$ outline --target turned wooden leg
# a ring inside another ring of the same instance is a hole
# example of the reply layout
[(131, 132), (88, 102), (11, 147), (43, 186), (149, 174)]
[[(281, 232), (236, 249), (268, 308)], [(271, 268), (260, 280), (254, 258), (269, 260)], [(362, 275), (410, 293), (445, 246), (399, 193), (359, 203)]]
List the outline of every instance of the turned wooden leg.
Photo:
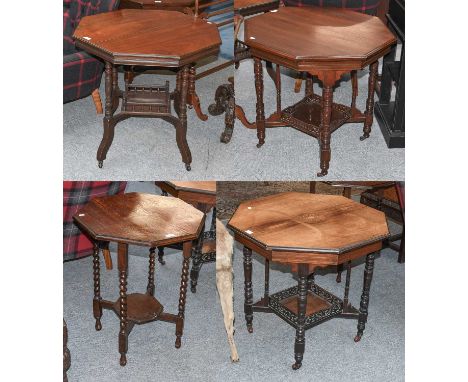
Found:
[(203, 239), (204, 225), (202, 230), (192, 254), (192, 268), (190, 274), (191, 293), (196, 293), (196, 288), (198, 280), (199, 274), (202, 264), (202, 253)]
[(120, 291), (119, 294), (119, 303), (120, 309), (119, 313), (120, 323), (119, 339), (120, 365), (125, 366), (127, 362), (126, 354), (128, 349), (127, 314), (127, 283), (128, 261), (128, 244), (122, 243), (118, 243), (118, 263)]
[(307, 291), (309, 270), (309, 266), (306, 264), (300, 264), (298, 268), (298, 293), (297, 300), (298, 312), (297, 325), (294, 349), (295, 363), (291, 366), (295, 370), (299, 369), (302, 365), (303, 356), (305, 349), (305, 317), (307, 302)]
[(366, 106), (364, 127), (363, 128), (363, 134), (360, 138), (361, 141), (369, 137), (371, 131), (371, 127), (373, 122), (374, 102), (374, 94), (377, 75), (378, 67), (378, 60), (370, 65), (370, 69), (368, 87), (368, 96)]
[(358, 329), (357, 334), (354, 339), (355, 343), (361, 340), (367, 319), (368, 313), (369, 295), (370, 289), (373, 273), (374, 265), (375, 253), (367, 254), (364, 274), (364, 278), (363, 289), (360, 304), (359, 315), (357, 329)]
[(315, 194), (316, 192), (316, 183), (318, 183), (314, 181), (310, 181), (309, 184), (309, 192)]
[(357, 72), (358, 71), (355, 70), (351, 71), (352, 93), (352, 96), (351, 109), (355, 109), (356, 107), (356, 99), (358, 95), (358, 83)]
[(97, 243), (94, 244), (93, 261), (93, 265), (94, 287), (93, 310), (94, 317), (96, 322), (95, 323), (95, 329), (98, 331), (102, 329), (101, 319), (102, 315), (102, 310), (101, 301), (102, 299), (100, 293), (100, 265), (99, 252), (99, 248)]
[(158, 261), (161, 265), (165, 265), (166, 264), (164, 258), (164, 247), (158, 247)]
[(336, 281), (337, 283), (341, 283), (341, 277), (343, 270), (343, 264), (339, 264), (337, 267), (337, 272)]
[(281, 76), (280, 65), (276, 64), (275, 77), (276, 97), (276, 113), (280, 116), (282, 111), (281, 100)]
[(252, 250), (244, 246), (243, 250), (244, 260), (244, 286), (245, 296), (244, 309), (245, 317), (247, 328), (249, 333), (253, 333), (253, 300), (252, 277)]
[(349, 261), (347, 262), (346, 271), (346, 276), (345, 289), (343, 301), (343, 311), (347, 311), (349, 303), (349, 289), (350, 285), (351, 269), (351, 261)]
[(180, 123), (176, 127), (176, 138), (177, 144), (187, 171), (192, 170), (190, 165), (192, 160), (190, 150), (186, 139), (187, 127), (187, 100), (188, 92), (189, 72), (189, 68), (190, 67), (186, 66), (181, 69), (181, 81), (180, 104), (180, 116), (179, 114)]
[(306, 73), (306, 77), (305, 92), (305, 96), (311, 96), (314, 94), (313, 85), (313, 80), (312, 75), (311, 75), (308, 73)]
[(68, 338), (68, 331), (66, 323), (64, 319), (63, 320), (63, 382), (68, 382), (67, 372), (70, 367), (71, 363), (71, 359), (70, 352), (67, 346)]
[(190, 108), (194, 108), (196, 114), (200, 120), (205, 121), (208, 119), (208, 115), (204, 114), (201, 109), (200, 101), (198, 96), (196, 93), (195, 86), (196, 70), (194, 65), (191, 65), (189, 71), (189, 83), (188, 98), (189, 102), (188, 103)]
[(331, 116), (332, 105), (333, 99), (333, 85), (324, 83), (323, 86), (323, 100), (321, 120), (320, 135), (319, 139), (320, 145), (320, 164), (321, 172), (317, 173), (317, 176), (320, 177), (327, 175), (331, 156), (330, 142), (331, 136), (330, 128)]
[(183, 256), (184, 256), (182, 268), (180, 290), (178, 310), (178, 318), (176, 324), (176, 336), (175, 347), (180, 349), (181, 343), (181, 338), (183, 334), (184, 320), (185, 309), (186, 299), (186, 294), (188, 281), (189, 265), (190, 258), (192, 250), (192, 242), (183, 242)]
[(103, 129), (104, 127), (103, 137), (97, 152), (97, 157), (99, 169), (103, 167), (103, 162), (106, 158), (107, 153), (112, 143), (114, 137), (114, 133), (115, 123), (112, 118), (113, 114), (113, 101), (112, 94), (113, 96), (112, 88), (113, 84), (112, 80), (113, 74), (112, 64), (109, 62), (105, 62), (105, 93), (106, 97), (105, 106), (105, 116), (103, 122)]
[(154, 296), (154, 292), (155, 286), (154, 282), (155, 262), (155, 247), (150, 247), (149, 262), (148, 282), (147, 287), (147, 294)]
[(256, 122), (258, 142), (257, 147), (261, 147), (265, 141), (265, 119), (263, 99), (263, 69), (262, 64), (260, 58), (255, 57), (254, 60), (255, 84), (257, 104), (256, 102)]
[(96, 89), (91, 93), (93, 101), (94, 102), (97, 114), (101, 114), (103, 113), (103, 109), (100, 95), (99, 90), (100, 89)]
[(299, 93), (301, 89), (302, 84), (303, 76), (302, 72), (298, 72), (297, 75), (295, 82), (294, 88), (294, 92), (297, 93)]

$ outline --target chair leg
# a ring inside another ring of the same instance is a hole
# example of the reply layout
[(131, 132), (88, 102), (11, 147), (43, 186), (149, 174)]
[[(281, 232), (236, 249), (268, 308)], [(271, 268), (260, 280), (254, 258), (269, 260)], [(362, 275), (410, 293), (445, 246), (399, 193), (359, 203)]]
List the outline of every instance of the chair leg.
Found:
[(303, 75), (302, 72), (299, 72), (296, 78), (294, 87), (294, 91), (295, 93), (299, 93), (301, 89), (303, 79)]
[(103, 114), (103, 110), (99, 89), (95, 89), (91, 94), (94, 102), (97, 114)]

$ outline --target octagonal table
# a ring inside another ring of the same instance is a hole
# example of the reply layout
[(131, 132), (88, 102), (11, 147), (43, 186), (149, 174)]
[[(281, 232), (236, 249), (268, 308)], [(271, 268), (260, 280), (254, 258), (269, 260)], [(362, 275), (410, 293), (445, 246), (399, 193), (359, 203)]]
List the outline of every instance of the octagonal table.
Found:
[[(380, 19), (353, 11), (337, 8), (299, 7), (280, 7), (280, 9), (245, 20), (244, 42), (249, 48), (254, 60), (256, 99), (256, 125), (245, 123), (247, 128), (257, 128), (258, 148), (265, 143), (265, 127), (290, 126), (318, 139), (320, 146), (320, 171), (317, 176), (325, 176), (328, 172), (331, 155), (330, 143), (331, 133), (346, 123), (363, 123), (363, 134), (361, 140), (369, 137), (373, 120), (374, 92), (378, 66), (378, 59), (389, 52), (396, 39)], [(343, 74), (362, 69), (369, 65), (370, 69), (366, 109), (364, 113), (356, 108), (357, 80), (353, 80), (353, 94), (351, 106), (333, 103), (333, 88)], [(301, 72), (306, 72), (309, 77), (306, 83), (306, 95), (301, 101), (283, 110), (281, 104), (280, 65)], [(276, 63), (276, 80), (277, 100), (276, 111), (265, 121), (263, 97), (263, 70), (261, 60)], [(310, 76), (316, 76), (323, 84), (322, 97), (314, 94)], [(239, 120), (244, 121), (246, 116), (240, 115)]]
[[(204, 224), (204, 213), (179, 199), (140, 193), (130, 193), (93, 199), (74, 216), (74, 221), (94, 242), (93, 264), (94, 286), (93, 313), (96, 321), (95, 328), (99, 331), (102, 327), (101, 320), (103, 308), (113, 310), (120, 319), (119, 341), (120, 365), (125, 367), (127, 360), (128, 336), (135, 324), (141, 324), (157, 320), (176, 323), (176, 348), (181, 347), (181, 338), (183, 333), (188, 272), (193, 240), (198, 238)], [(164, 246), (174, 243), (183, 243), (183, 259), (178, 310), (177, 314), (165, 313), (162, 305), (154, 296), (155, 247)], [(115, 302), (102, 300), (100, 290), (100, 271), (99, 248), (107, 248), (109, 242), (116, 242), (118, 247), (119, 297)], [(148, 281), (146, 294), (136, 293), (127, 295), (128, 251), (128, 244), (150, 247)]]
[[(234, 231), (235, 240), (244, 245), (245, 302), (244, 306), (245, 318), (249, 332), (253, 332), (253, 311), (272, 312), (276, 314), (296, 329), (294, 370), (301, 367), (305, 346), (305, 330), (333, 317), (353, 318), (358, 320), (356, 342), (361, 339), (367, 319), (370, 287), (373, 273), (375, 252), (381, 249), (383, 240), (389, 235), (386, 219), (383, 213), (341, 196), (288, 192), (265, 197), (241, 203), (227, 225)], [(343, 300), (316, 285), (312, 275), (316, 268), (339, 265), (347, 263), (346, 283)], [(269, 265), (270, 261), (291, 266), (292, 271), (298, 273), (298, 286), (269, 295)], [(363, 291), (359, 311), (351, 305), (348, 298), (350, 285), (351, 261), (366, 256)], [(253, 304), (252, 275), (252, 250), (265, 258), (265, 285), (264, 298)]]
[[(198, 281), (199, 274), (202, 264), (216, 261), (216, 181), (158, 181), (154, 183), (162, 190), (164, 195), (171, 195), (191, 204), (205, 214), (213, 209), (212, 217), (209, 231), (203, 230), (198, 240), (192, 255), (192, 268), (190, 274), (191, 291), (195, 294)], [(158, 247), (158, 261), (164, 265), (165, 263), (163, 259), (164, 253), (163, 247)]]
[[(113, 140), (115, 124), (129, 117), (157, 117), (173, 124), (176, 130), (176, 142), (187, 170), (191, 169), (191, 153), (186, 139), (187, 125), (187, 104), (193, 105), (199, 100), (195, 93), (195, 61), (218, 54), (221, 41), (217, 27), (204, 20), (180, 12), (151, 10), (126, 9), (83, 17), (74, 34), (76, 46), (105, 60), (105, 91), (106, 95), (103, 137), (97, 152), (98, 166), (102, 166)], [(117, 66), (127, 66), (177, 68), (176, 88), (173, 92), (169, 92), (169, 83), (154, 85), (141, 85), (131, 84), (126, 77), (125, 90), (119, 90)], [(122, 98), (120, 113), (114, 115), (119, 105), (119, 98)], [(172, 104), (178, 117), (172, 114), (171, 109)]]

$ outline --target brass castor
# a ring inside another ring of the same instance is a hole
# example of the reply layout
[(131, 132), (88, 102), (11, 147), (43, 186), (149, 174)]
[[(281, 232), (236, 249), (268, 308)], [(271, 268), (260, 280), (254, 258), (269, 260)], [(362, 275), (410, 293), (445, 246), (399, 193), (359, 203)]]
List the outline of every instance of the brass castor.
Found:
[(101, 160), (102, 161), (98, 161), (98, 167), (101, 168), (103, 167), (103, 161)]
[(179, 349), (181, 346), (181, 337), (179, 336), (177, 336), (175, 343), (175, 348)]
[(100, 331), (102, 329), (102, 325), (100, 319), (96, 319), (95, 327), (96, 331)]

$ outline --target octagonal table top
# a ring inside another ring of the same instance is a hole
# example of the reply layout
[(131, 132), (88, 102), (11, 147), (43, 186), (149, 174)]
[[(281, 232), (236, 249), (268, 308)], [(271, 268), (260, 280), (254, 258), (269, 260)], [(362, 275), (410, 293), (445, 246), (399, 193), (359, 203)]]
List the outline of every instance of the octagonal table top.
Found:
[(377, 210), (341, 196), (288, 192), (242, 202), (227, 225), (237, 234), (266, 250), (279, 251), (320, 253), (340, 254), (381, 241), (389, 235), (385, 214)]
[(160, 10), (126, 9), (83, 17), (74, 33), (75, 42), (77, 46), (101, 58), (114, 64), (173, 67), (177, 67), (192, 63), (202, 58), (218, 54), (221, 41), (216, 25), (195, 17), (179, 12)]
[(279, 9), (245, 20), (244, 42), (251, 48), (252, 54), (264, 59), (273, 59), (272, 61), (297, 69), (307, 70), (307, 68), (345, 70), (360, 69), (370, 64), (388, 52), (391, 46), (396, 43), (396, 38), (379, 18), (340, 8), (302, 7), (280, 7)]
[(103, 197), (93, 199), (73, 216), (76, 223), (90, 235), (94, 240), (118, 242), (155, 247), (194, 240), (198, 237), (204, 222), (204, 214), (189, 204), (179, 199), (141, 193), (129, 193)]
[(212, 195), (216, 195), (216, 181), (167, 181), (163, 183), (166, 183), (176, 190), (181, 191), (189, 191), (203, 193)]

